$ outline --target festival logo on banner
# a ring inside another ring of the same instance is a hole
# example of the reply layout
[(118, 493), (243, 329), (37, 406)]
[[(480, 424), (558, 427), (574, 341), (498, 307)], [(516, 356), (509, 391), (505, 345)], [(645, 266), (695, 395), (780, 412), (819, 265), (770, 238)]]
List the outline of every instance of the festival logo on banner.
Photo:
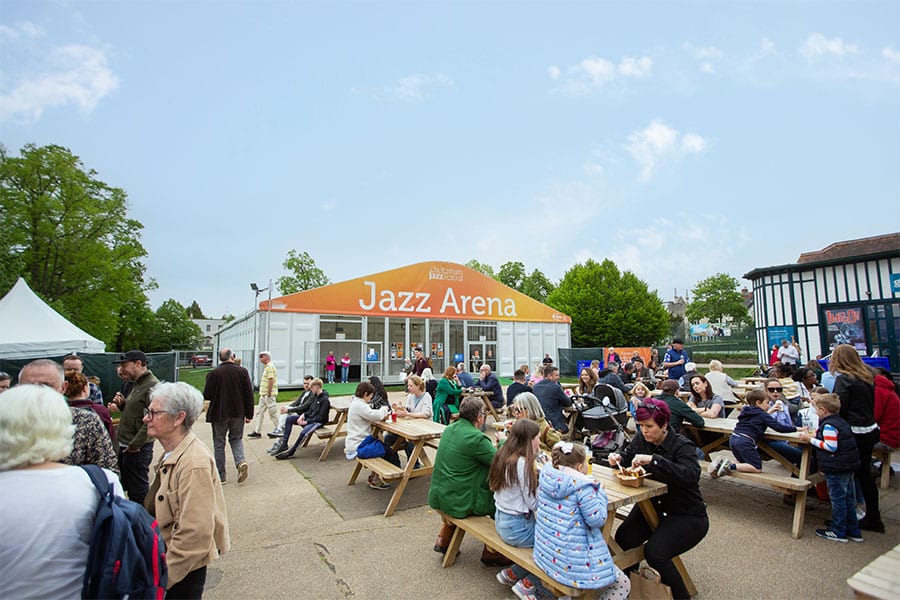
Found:
[[(571, 318), (470, 268), (453, 263), (437, 262), (426, 262), (273, 299), (270, 306), (272, 311), (351, 315), (462, 319), (477, 319), (503, 321), (571, 323)], [(268, 310), (268, 300), (259, 303), (260, 310)]]
[(861, 308), (841, 308), (843, 309), (824, 310), (826, 326), (826, 338), (829, 350), (833, 350), (834, 346), (841, 344), (851, 344), (858, 350), (865, 352), (867, 348), (865, 331), (863, 325)]

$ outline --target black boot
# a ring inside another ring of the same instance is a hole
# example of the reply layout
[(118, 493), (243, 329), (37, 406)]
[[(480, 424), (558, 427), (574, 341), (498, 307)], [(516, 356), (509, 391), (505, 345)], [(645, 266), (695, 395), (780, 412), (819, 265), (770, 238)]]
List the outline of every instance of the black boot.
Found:
[(294, 454), (294, 449), (292, 448), (289, 450), (285, 450), (280, 452), (275, 455), (275, 458), (279, 460), (283, 460), (291, 458)]

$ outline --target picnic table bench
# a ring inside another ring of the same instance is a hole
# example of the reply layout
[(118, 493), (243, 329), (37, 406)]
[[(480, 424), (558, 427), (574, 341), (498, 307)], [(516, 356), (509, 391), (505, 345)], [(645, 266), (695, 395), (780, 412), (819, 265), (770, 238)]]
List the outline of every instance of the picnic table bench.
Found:
[(854, 592), (856, 599), (866, 599), (891, 600), (900, 597), (900, 544), (877, 558), (850, 577), (847, 582)]
[[(331, 409), (335, 414), (329, 421), (328, 425), (333, 425), (333, 428), (326, 426), (320, 427), (314, 431), (317, 438), (328, 440), (319, 457), (318, 462), (324, 462), (327, 458), (337, 438), (346, 437), (347, 433), (344, 429), (346, 422), (350, 403), (353, 398), (347, 397), (337, 397), (330, 399)], [(303, 442), (302, 447), (307, 447), (312, 437), (308, 436)]]
[[(729, 475), (736, 479), (764, 484), (793, 497), (794, 509), (792, 528), (792, 538), (800, 538), (805, 517), (806, 501), (809, 488), (824, 480), (824, 476), (819, 473), (810, 473), (811, 454), (812, 446), (807, 442), (803, 442), (797, 433), (784, 433), (767, 430), (763, 438), (758, 444), (760, 451), (784, 466), (794, 477), (771, 472), (755, 473), (745, 473), (731, 470)], [(706, 419), (703, 427), (699, 428), (686, 422), (682, 425), (692, 434), (698, 446), (708, 459), (710, 452), (727, 446), (738, 419), (717, 418), (719, 419)], [(795, 466), (765, 443), (766, 440), (777, 440), (790, 441), (799, 445), (802, 451), (800, 467)], [(719, 436), (707, 444), (703, 444), (699, 431), (715, 432)], [(700, 461), (704, 472), (708, 472), (711, 461)]]
[[(607, 495), (607, 518), (602, 531), (615, 564), (622, 569), (638, 564), (643, 558), (643, 546), (624, 551), (617, 543), (613, 535), (613, 526), (616, 518), (624, 518), (635, 505), (642, 511), (649, 525), (654, 529), (658, 526), (659, 519), (651, 499), (667, 492), (667, 486), (663, 483), (647, 479), (641, 488), (623, 486), (614, 475), (612, 470), (595, 464), (592, 476), (601, 482)], [(457, 526), (448, 545), (443, 562), (445, 568), (453, 565), (464, 536), (468, 532), (490, 548), (502, 554), (537, 577), (559, 596), (576, 596), (584, 598), (591, 598), (595, 590), (586, 590), (568, 587), (554, 580), (541, 570), (532, 558), (533, 549), (512, 546), (503, 541), (496, 532), (494, 520), (487, 516), (472, 516), (465, 518), (456, 518), (442, 514), (443, 519)], [(673, 561), (691, 595), (696, 595), (696, 588), (680, 557), (675, 557)]]

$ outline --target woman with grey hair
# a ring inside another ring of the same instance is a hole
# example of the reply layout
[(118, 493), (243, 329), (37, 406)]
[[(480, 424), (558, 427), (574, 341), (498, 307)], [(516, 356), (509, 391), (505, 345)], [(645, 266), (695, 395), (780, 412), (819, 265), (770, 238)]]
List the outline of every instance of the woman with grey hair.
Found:
[(145, 508), (156, 517), (166, 546), (169, 576), (166, 598), (201, 598), (204, 589), (207, 565), (231, 547), (223, 492), (214, 459), (208, 448), (192, 433), (191, 428), (202, 410), (203, 398), (197, 389), (183, 382), (173, 383), (164, 382), (154, 386), (150, 392), (150, 405), (143, 413), (148, 435), (157, 439), (166, 451), (156, 466), (156, 477), (145, 500)]
[[(99, 494), (87, 473), (83, 469), (58, 463), (72, 453), (74, 429), (71, 412), (63, 396), (49, 387), (37, 385), (19, 385), (3, 393), (0, 403), (0, 502), (0, 562), (3, 570), (3, 596), (11, 598), (51, 598), (78, 597), (81, 593)], [(116, 495), (125, 496), (115, 474), (104, 468), (107, 479), (114, 484)]]
[(547, 420), (537, 397), (532, 392), (523, 392), (516, 395), (511, 409), (513, 416), (517, 419), (525, 418), (536, 422), (540, 427), (539, 439), (541, 450), (550, 453), (554, 445), (561, 440), (561, 436), (559, 432), (554, 429)]

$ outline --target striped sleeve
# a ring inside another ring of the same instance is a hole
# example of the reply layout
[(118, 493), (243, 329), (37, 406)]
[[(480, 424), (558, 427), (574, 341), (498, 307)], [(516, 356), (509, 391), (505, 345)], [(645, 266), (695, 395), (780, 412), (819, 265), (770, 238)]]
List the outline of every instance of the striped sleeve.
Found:
[(823, 429), (823, 439), (819, 440), (814, 438), (809, 441), (816, 448), (829, 452), (836, 452), (838, 448), (838, 434), (836, 428), (829, 424), (826, 424)]

